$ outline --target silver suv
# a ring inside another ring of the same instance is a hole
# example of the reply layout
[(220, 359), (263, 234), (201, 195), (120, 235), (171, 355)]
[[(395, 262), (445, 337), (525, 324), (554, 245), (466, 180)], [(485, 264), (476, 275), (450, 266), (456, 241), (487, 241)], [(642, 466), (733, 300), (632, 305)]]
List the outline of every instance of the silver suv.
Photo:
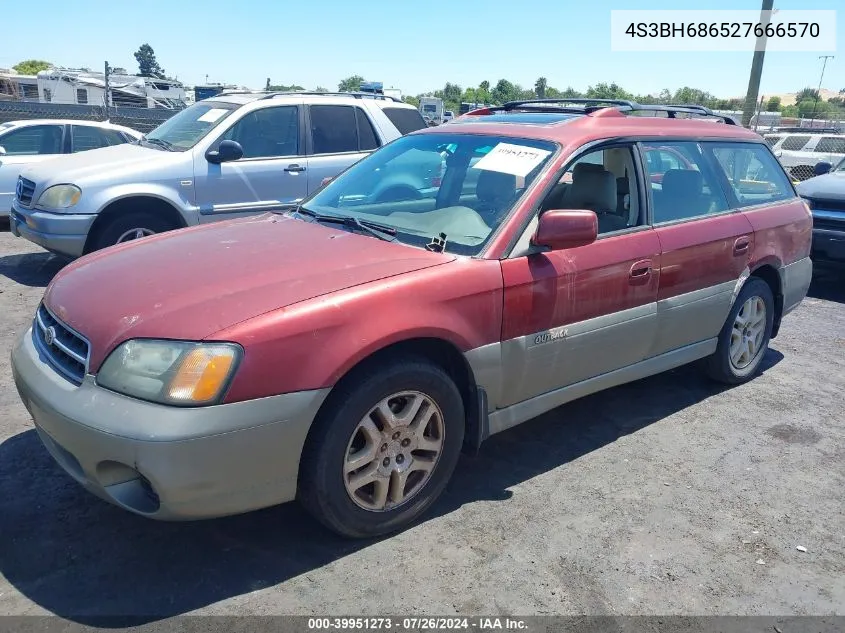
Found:
[[(94, 150), (33, 166), (22, 172), (12, 204), (10, 227), (13, 233), (58, 254), (74, 257), (122, 242), (173, 229), (290, 207), (371, 151), (407, 133), (427, 126), (415, 107), (389, 97), (367, 93), (298, 93), (223, 93), (181, 111), (135, 143)], [(393, 190), (384, 191), (385, 199), (400, 199), (416, 185), (397, 179)]]

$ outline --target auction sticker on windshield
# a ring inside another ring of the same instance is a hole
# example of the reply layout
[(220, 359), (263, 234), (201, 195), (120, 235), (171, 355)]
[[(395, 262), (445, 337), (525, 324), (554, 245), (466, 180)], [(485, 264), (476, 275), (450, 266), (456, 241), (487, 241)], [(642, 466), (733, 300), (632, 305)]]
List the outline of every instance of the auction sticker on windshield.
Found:
[(201, 122), (206, 122), (213, 123), (220, 119), (229, 110), (217, 108), (213, 108), (204, 113), (201, 117), (197, 120)]
[(506, 143), (499, 143), (487, 154), (476, 163), (472, 168), (499, 172), (524, 177), (545, 159), (551, 152), (546, 150)]

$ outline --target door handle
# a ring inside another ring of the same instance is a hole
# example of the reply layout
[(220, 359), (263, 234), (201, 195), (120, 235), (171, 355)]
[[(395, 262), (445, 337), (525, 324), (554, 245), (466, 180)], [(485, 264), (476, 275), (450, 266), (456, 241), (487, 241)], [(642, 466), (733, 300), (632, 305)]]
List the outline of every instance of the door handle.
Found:
[(629, 277), (632, 282), (642, 282), (646, 280), (650, 277), (653, 268), (653, 264), (652, 260), (642, 260), (633, 264), (630, 270)]
[(307, 169), (305, 167), (298, 164), (290, 164), (283, 170), (290, 173), (298, 173), (303, 172)]
[(734, 244), (733, 251), (735, 255), (741, 255), (747, 252), (749, 249), (751, 242), (750, 237), (744, 236), (736, 239)]

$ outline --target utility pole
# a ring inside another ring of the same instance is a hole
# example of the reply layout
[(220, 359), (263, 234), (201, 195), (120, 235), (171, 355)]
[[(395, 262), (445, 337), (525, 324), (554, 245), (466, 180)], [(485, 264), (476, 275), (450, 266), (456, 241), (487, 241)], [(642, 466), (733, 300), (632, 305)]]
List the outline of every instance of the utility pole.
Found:
[(742, 125), (748, 127), (752, 118), (757, 101), (765, 54), (765, 47), (767, 39), (765, 33), (765, 29), (771, 20), (771, 14), (774, 0), (763, 0), (762, 5), (760, 22), (763, 30), (762, 36), (757, 38), (751, 69), (746, 97), (743, 106)]
[[(823, 60), (823, 65), (820, 78), (812, 113), (811, 116), (811, 121), (814, 120), (817, 105), (820, 98), (820, 92), (822, 84), (824, 74), (828, 58), (830, 59), (835, 57), (832, 55), (823, 55), (818, 58)], [(812, 121), (810, 126), (813, 127)]]
[(104, 89), (105, 93), (104, 98), (105, 111), (106, 115), (106, 120), (110, 119), (109, 118), (110, 92), (109, 79), (110, 67), (108, 62), (106, 60), (104, 68)]

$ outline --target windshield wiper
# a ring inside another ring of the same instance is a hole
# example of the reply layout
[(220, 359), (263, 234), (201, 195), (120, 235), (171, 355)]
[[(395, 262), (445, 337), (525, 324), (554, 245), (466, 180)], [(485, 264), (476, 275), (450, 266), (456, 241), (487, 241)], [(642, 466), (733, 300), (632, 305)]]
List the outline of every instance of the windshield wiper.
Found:
[(161, 139), (156, 138), (152, 138), (142, 137), (139, 142), (144, 142), (161, 147), (169, 151), (174, 151), (174, 147), (172, 143)]
[(387, 241), (395, 241), (397, 230), (393, 227), (366, 220), (362, 220), (355, 216), (347, 216), (328, 214), (321, 214), (305, 208), (300, 205), (296, 207), (292, 212), (313, 218), (317, 222), (342, 225), (351, 228), (357, 228), (378, 238)]

